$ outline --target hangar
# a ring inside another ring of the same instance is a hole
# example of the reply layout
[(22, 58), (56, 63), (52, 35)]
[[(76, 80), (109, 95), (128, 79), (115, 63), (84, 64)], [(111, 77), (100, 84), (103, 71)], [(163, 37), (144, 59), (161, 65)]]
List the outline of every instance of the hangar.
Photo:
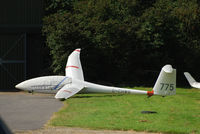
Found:
[(28, 78), (30, 78), (38, 74), (42, 65), (42, 58), (41, 51), (44, 43), (41, 32), (42, 25), (43, 9), (43, 2), (40, 0), (15, 0), (17, 1), (9, 0), (4, 1), (0, 1), (0, 59), (0, 91), (7, 91), (14, 90), (14, 85)]

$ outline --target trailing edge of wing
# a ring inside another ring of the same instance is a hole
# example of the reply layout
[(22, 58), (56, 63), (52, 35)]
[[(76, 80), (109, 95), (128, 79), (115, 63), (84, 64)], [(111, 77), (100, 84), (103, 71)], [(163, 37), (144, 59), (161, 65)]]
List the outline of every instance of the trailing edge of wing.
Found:
[(75, 85), (71, 84), (73, 85), (68, 86), (70, 85), (66, 85), (59, 90), (55, 96), (56, 99), (64, 99), (62, 98), (67, 99), (70, 97), (74, 95), (84, 88), (83, 86), (79, 85)]

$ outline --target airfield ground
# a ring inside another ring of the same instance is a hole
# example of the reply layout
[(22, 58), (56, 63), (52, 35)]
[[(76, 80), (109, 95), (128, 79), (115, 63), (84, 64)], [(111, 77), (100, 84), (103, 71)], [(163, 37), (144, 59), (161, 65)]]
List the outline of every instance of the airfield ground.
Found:
[[(45, 126), (46, 122), (50, 119), (54, 112), (58, 111), (63, 105), (63, 102), (54, 99), (54, 95), (48, 94), (38, 94), (38, 93), (33, 95), (28, 93), (22, 92), (0, 92), (0, 115), (6, 123), (13, 133), (18, 134), (146, 134), (147, 132), (124, 131), (100, 130), (92, 130), (83, 128), (59, 127), (53, 127)], [(153, 133), (147, 133), (150, 134), (155, 134)]]
[(5, 121), (8, 126), (12, 131), (21, 130), (30, 130), (39, 129), (49, 120), (53, 113), (59, 110), (63, 105), (63, 103), (55, 99), (54, 99), (53, 95), (37, 94), (32, 95), (32, 94), (21, 92), (12, 92), (14, 93), (6, 92), (0, 92), (0, 117)]
[[(199, 123), (200, 125), (200, 105), (199, 101), (200, 95), (200, 90), (194, 89), (183, 89), (177, 88), (177, 95), (164, 98), (157, 96), (155, 96), (149, 99), (144, 96), (120, 95), (109, 95), (89, 94), (77, 95), (63, 102), (54, 99), (54, 95), (38, 94), (32, 95), (24, 92), (12, 93), (0, 93), (0, 114), (14, 133), (19, 134), (92, 134), (150, 134), (148, 132), (153, 132), (173, 133), (177, 134), (184, 133), (200, 133)], [(156, 111), (158, 114), (145, 115), (147, 114), (141, 114), (141, 110), (149, 110)], [(147, 132), (137, 132), (131, 130), (144, 131), (149, 131)], [(117, 131), (119, 130), (129, 130), (127, 131)]]
[[(117, 130), (133, 130), (137, 131), (158, 132), (178, 134), (200, 134), (200, 90), (196, 89), (176, 88), (177, 94), (173, 96), (162, 97), (160, 96), (155, 96), (148, 98), (144, 95), (140, 95), (100, 94), (78, 94), (70, 98), (64, 102), (64, 106), (57, 112), (54, 115), (48, 123), (48, 126), (57, 126), (76, 127), (96, 129)], [(155, 114), (143, 114), (142, 111), (155, 111)], [(151, 90), (150, 88), (140, 87), (135, 87), (135, 89), (147, 90)]]
[(65, 127), (46, 127), (48, 128), (38, 129), (40, 130), (24, 131), (16, 131), (16, 134), (161, 134), (159, 133), (155, 133), (141, 132), (129, 131), (125, 131), (109, 130), (94, 130), (79, 128), (73, 128), (69, 127), (71, 128)]

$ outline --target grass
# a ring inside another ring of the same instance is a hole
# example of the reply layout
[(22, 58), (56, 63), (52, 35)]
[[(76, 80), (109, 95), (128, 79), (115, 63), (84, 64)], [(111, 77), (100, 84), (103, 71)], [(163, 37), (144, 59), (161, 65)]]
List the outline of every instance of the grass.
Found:
[[(161, 96), (152, 96), (150, 99), (143, 95), (123, 95), (101, 94), (79, 94), (65, 101), (64, 102), (64, 106), (59, 112), (55, 113), (53, 118), (49, 121), (48, 125), (53, 126), (83, 127), (85, 128), (98, 129), (126, 130), (144, 131), (153, 132), (158, 132), (182, 134), (185, 133), (200, 133), (200, 90), (196, 89), (188, 89), (178, 88), (176, 96), (159, 97)], [(141, 111), (156, 111), (156, 114), (142, 114)]]

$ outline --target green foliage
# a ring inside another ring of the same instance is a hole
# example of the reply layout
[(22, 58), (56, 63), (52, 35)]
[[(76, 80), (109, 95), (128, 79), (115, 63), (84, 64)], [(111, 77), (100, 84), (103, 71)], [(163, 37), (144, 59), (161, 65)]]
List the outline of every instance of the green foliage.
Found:
[[(195, 72), (200, 73), (198, 67), (200, 63), (196, 62), (200, 57), (200, 9), (197, 0), (178, 0), (174, 1), (170, 0), (151, 0), (147, 1), (143, 0), (73, 0), (47, 0), (47, 6), (48, 14), (44, 19), (43, 32), (47, 39), (45, 43), (49, 46), (53, 58), (52, 67), (55, 73), (62, 74), (66, 63), (68, 54), (72, 52), (74, 48), (81, 48), (84, 50), (81, 54), (81, 60), (83, 64), (84, 73), (86, 74), (86, 79), (94, 81), (100, 81), (104, 80), (113, 83), (132, 84), (139, 84), (143, 83), (149, 85), (156, 80), (148, 78), (157, 76), (158, 75), (152, 72), (159, 71), (162, 66), (166, 64), (171, 64), (181, 72), (187, 69), (188, 71), (192, 70)], [(124, 82), (120, 82), (122, 78)]]
[[(52, 67), (54, 68), (54, 72), (58, 73), (63, 71), (63, 66), (59, 66), (65, 62), (68, 54), (76, 47), (87, 48), (86, 52), (90, 50), (95, 51), (100, 50), (103, 54), (96, 58), (107, 57), (102, 60), (108, 59), (104, 64), (107, 65), (114, 64), (115, 68), (118, 69), (123, 65), (118, 61), (128, 62), (126, 55), (128, 55), (128, 50), (135, 41), (134, 39), (135, 35), (134, 34), (135, 24), (137, 21), (134, 16), (129, 15), (130, 9), (126, 7), (131, 3), (124, 1), (119, 2), (111, 1), (99, 1), (95, 2), (92, 0), (89, 1), (83, 1), (75, 2), (74, 5), (73, 11), (69, 12), (68, 11), (58, 12), (54, 14), (48, 16), (44, 18), (44, 26), (43, 31), (47, 38), (47, 44), (50, 48), (54, 59)], [(96, 60), (92, 61), (91, 60), (91, 64), (96, 64)], [(82, 58), (85, 57), (83, 52)], [(131, 39), (128, 42), (127, 39)], [(89, 56), (93, 56), (94, 54)]]
[(70, 11), (74, 8), (73, 7), (72, 5), (75, 0), (44, 0), (45, 8), (46, 14), (50, 14), (58, 12), (66, 11), (66, 10)]
[[(191, 1), (183, 0), (172, 1), (170, 0), (158, 0), (153, 7), (149, 8), (140, 18), (141, 18), (140, 28), (137, 32), (138, 37), (141, 41), (142, 45), (150, 46), (155, 49), (150, 50), (154, 53), (150, 59), (156, 60), (155, 63), (158, 64), (162, 64), (169, 63), (176, 66), (177, 69), (179, 69), (179, 72), (185, 71), (189, 69), (196, 72), (200, 73), (196, 68), (196, 66), (199, 66), (199, 62), (196, 62), (199, 57), (200, 49), (200, 18), (199, 14), (200, 10), (196, 0)], [(181, 74), (179, 77), (183, 77)], [(163, 57), (159, 59), (158, 57)]]
[[(153, 96), (150, 98), (140, 95), (127, 95), (85, 94), (80, 94), (68, 99), (64, 103), (64, 107), (58, 112), (54, 114), (54, 119), (50, 120), (48, 125), (55, 126), (82, 127), (94, 129), (134, 130), (139, 131), (158, 132), (178, 134), (200, 133), (200, 129), (199, 126), (200, 122), (199, 118), (200, 112), (199, 101), (200, 95), (200, 91), (196, 89), (177, 89), (177, 94), (174, 96), (168, 96), (164, 98), (160, 96)], [(142, 114), (141, 111), (154, 111), (158, 114)]]

